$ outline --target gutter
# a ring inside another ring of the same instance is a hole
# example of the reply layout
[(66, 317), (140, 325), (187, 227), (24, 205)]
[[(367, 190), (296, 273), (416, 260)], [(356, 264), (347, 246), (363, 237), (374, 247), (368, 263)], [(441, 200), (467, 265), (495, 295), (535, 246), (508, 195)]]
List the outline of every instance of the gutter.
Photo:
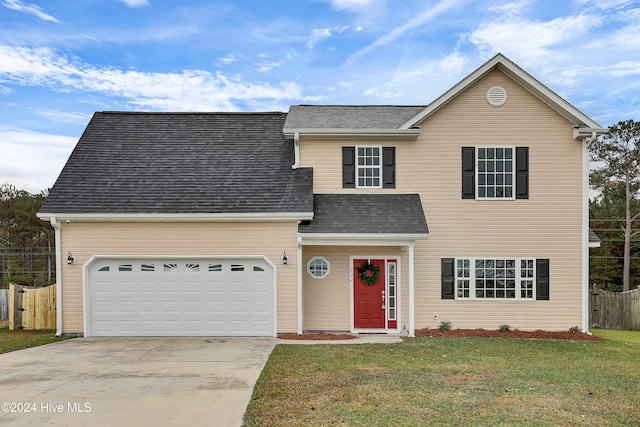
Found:
[(294, 164), (292, 165), (292, 169), (298, 169), (300, 165), (300, 145), (299, 132), (295, 132), (294, 135)]
[(37, 217), (44, 220), (60, 217), (65, 220), (92, 221), (100, 221), (117, 222), (121, 221), (132, 222), (142, 222), (146, 221), (155, 222), (251, 222), (259, 221), (262, 222), (266, 221), (270, 222), (310, 220), (313, 219), (313, 212), (273, 213), (224, 213), (202, 214), (195, 213), (191, 214), (177, 213), (71, 213), (54, 212), (50, 213), (38, 213)]
[(323, 129), (315, 128), (283, 129), (283, 134), (288, 138), (295, 137), (296, 134), (308, 137), (337, 137), (342, 139), (347, 138), (376, 138), (374, 137), (384, 138), (391, 137), (416, 140), (421, 134), (421, 128), (415, 127), (407, 129), (359, 129), (327, 128)]
[(56, 337), (61, 337), (63, 329), (62, 326), (62, 266), (61, 247), (60, 224), (54, 215), (50, 219), (51, 224), (54, 229), (55, 242), (56, 268)]

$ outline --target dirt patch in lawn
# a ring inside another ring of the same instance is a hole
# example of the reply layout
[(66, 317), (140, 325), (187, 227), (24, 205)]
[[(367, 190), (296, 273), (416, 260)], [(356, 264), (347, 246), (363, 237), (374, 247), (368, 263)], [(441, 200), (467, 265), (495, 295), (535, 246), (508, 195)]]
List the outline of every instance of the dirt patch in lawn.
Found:
[(415, 337), (476, 337), (499, 338), (514, 338), (537, 339), (577, 340), (605, 341), (602, 338), (584, 333), (577, 333), (565, 331), (546, 331), (542, 330), (530, 331), (525, 331), (515, 330), (502, 332), (497, 330), (475, 329), (453, 329), (449, 331), (443, 331), (436, 329), (425, 328), (416, 330)]
[(292, 340), (349, 340), (358, 338), (357, 336), (350, 334), (342, 333), (344, 334), (339, 334), (320, 332), (315, 332), (311, 333), (305, 333), (300, 335), (296, 334), (282, 334), (277, 337), (281, 339)]

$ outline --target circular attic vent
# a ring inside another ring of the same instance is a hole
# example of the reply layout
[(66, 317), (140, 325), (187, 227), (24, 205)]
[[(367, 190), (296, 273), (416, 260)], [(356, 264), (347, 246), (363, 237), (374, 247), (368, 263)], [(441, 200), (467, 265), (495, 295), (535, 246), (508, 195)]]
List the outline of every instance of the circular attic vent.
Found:
[(497, 107), (501, 106), (505, 104), (507, 100), (507, 94), (506, 90), (502, 87), (498, 86), (495, 86), (490, 88), (487, 92), (486, 97), (489, 104), (493, 106)]

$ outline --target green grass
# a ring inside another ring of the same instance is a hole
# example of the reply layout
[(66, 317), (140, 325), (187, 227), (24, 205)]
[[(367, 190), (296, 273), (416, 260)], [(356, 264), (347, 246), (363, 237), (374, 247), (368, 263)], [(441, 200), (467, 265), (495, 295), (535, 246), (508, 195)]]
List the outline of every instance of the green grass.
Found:
[(597, 331), (607, 342), (509, 339), (499, 338), (412, 338), (398, 344), (378, 345), (277, 345), (257, 383), (244, 420), (246, 426), (285, 426), (289, 425), (436, 426), (640, 426), (640, 406), (636, 403), (640, 392), (640, 332)]
[(0, 327), (0, 354), (36, 346), (47, 344), (54, 342), (60, 341), (63, 339), (55, 337), (55, 331), (47, 330), (15, 330), (11, 331), (8, 327)]

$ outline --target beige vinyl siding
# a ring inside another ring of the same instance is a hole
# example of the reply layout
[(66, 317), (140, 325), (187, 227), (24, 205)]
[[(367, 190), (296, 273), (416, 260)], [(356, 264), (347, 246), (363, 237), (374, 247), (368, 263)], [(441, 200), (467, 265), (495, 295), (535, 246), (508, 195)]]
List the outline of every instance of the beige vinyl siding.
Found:
[[(63, 333), (83, 333), (82, 266), (96, 255), (134, 256), (138, 255), (167, 257), (176, 256), (235, 256), (264, 255), (275, 265), (277, 285), (277, 332), (295, 332), (297, 328), (296, 236), (297, 222), (239, 223), (211, 223), (193, 222), (189, 223), (171, 222), (130, 223), (120, 222), (85, 222), (73, 221), (69, 224), (61, 223), (62, 253), (64, 260), (70, 251), (76, 259), (76, 265), (67, 265), (63, 259), (62, 274)], [(288, 265), (282, 265), (282, 256), (285, 251), (288, 257)]]
[[(303, 246), (303, 311), (304, 315), (303, 330), (342, 331), (349, 331), (351, 322), (350, 316), (351, 311), (350, 302), (351, 285), (350, 268), (351, 256), (370, 258), (394, 258), (398, 260), (399, 275), (399, 287), (398, 291), (400, 315), (397, 325), (408, 324), (408, 252), (395, 247), (329, 246)], [(312, 278), (307, 271), (307, 264), (314, 256), (323, 256), (330, 264), (330, 273), (322, 279)]]
[[(572, 124), (544, 103), (499, 71), (494, 70), (420, 124), (422, 131), (419, 141), (366, 141), (362, 140), (324, 141), (303, 139), (301, 143), (302, 166), (314, 166), (314, 190), (319, 193), (364, 192), (359, 189), (341, 189), (341, 147), (368, 143), (396, 147), (396, 189), (366, 190), (368, 192), (420, 193), (430, 231), (430, 240), (416, 242), (415, 295), (415, 328), (436, 326), (441, 319), (450, 319), (456, 327), (482, 327), (496, 329), (500, 323), (509, 323), (513, 328), (563, 330), (582, 324), (581, 290), (582, 234), (582, 142), (572, 138)], [(444, 257), (494, 257), (550, 258), (550, 301), (462, 301), (441, 299), (441, 282), (440, 259)], [(461, 199), (461, 150), (462, 146), (529, 146), (529, 199), (500, 201), (466, 200)], [(503, 86), (509, 95), (503, 107), (492, 107), (486, 100), (486, 91), (493, 86)], [(438, 321), (431, 317), (438, 312)]]

